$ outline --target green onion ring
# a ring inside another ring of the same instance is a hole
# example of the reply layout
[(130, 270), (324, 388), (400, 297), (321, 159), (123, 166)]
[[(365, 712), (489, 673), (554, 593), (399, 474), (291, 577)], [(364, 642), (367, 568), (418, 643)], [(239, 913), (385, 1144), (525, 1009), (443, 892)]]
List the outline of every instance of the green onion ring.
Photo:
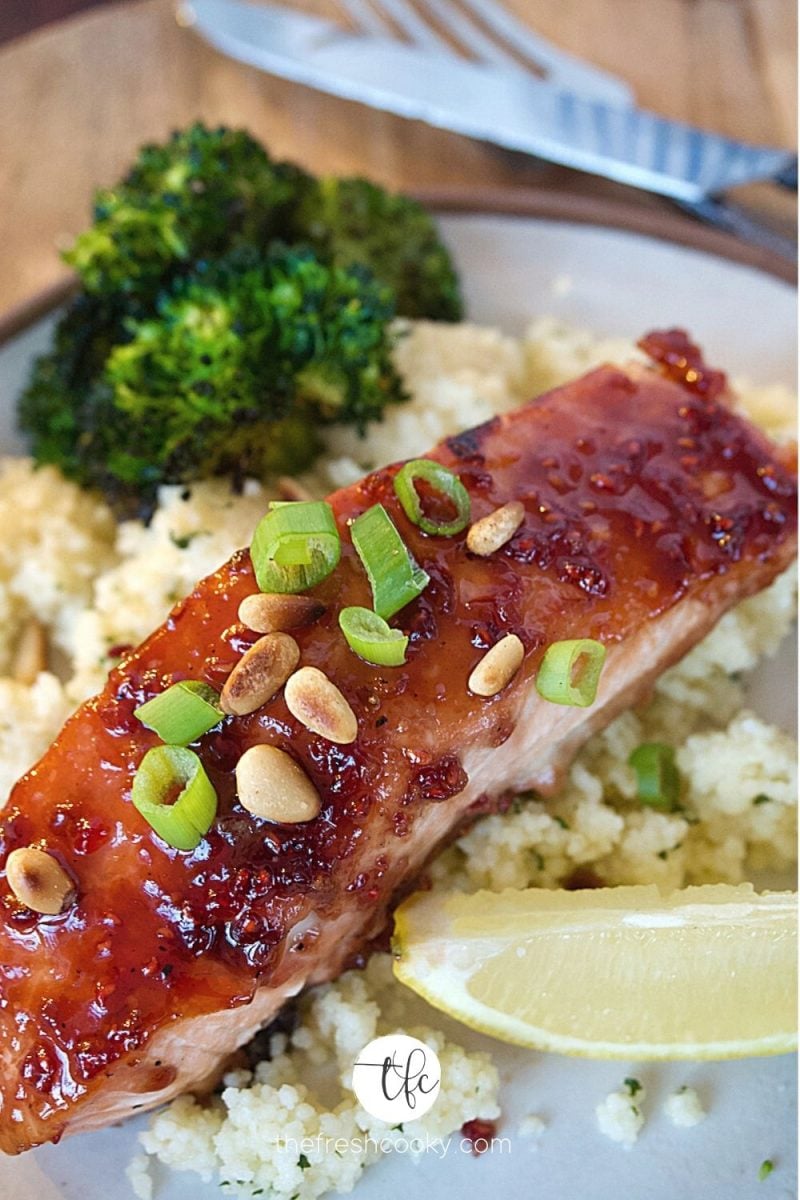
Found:
[(376, 504), (356, 519), (351, 526), (352, 541), (368, 576), (372, 592), (374, 610), (381, 618), (388, 619), (418, 596), (429, 583), (429, 577), (414, 560), (382, 504)]
[(331, 507), (324, 501), (274, 502), (256, 528), (251, 544), (250, 552), (257, 583), (261, 591), (269, 593), (297, 593), (307, 590), (328, 576), (339, 562), (341, 550), (340, 538)]
[[(443, 465), (428, 459), (416, 459), (408, 462), (399, 470), (394, 479), (395, 492), (408, 518), (426, 533), (443, 536), (452, 536), (458, 534), (469, 524), (471, 508), (469, 495), (458, 477)], [(437, 521), (424, 515), (420, 498), (415, 486), (415, 480), (421, 480), (450, 500), (456, 511), (456, 517), (450, 522)]]
[(547, 648), (536, 677), (536, 688), (540, 695), (550, 702), (569, 706), (588, 707), (594, 702), (606, 653), (605, 645), (589, 638), (555, 642)]
[(675, 809), (680, 798), (681, 784), (680, 774), (675, 762), (675, 753), (674, 748), (662, 742), (641, 743), (629, 756), (628, 763), (635, 771), (637, 779), (637, 796), (641, 804), (651, 807), (671, 811)]
[(375, 665), (393, 667), (402, 665), (405, 661), (405, 653), (409, 638), (399, 630), (391, 628), (382, 617), (368, 609), (357, 606), (343, 608), (339, 615), (340, 627), (351, 649), (365, 661)]
[(205, 683), (194, 680), (185, 680), (174, 684), (134, 710), (135, 716), (148, 728), (155, 732), (165, 743), (175, 746), (186, 746), (198, 739), (220, 722), (224, 715), (218, 704), (219, 698), (217, 693)]
[[(145, 754), (134, 778), (131, 796), (134, 806), (158, 835), (173, 848), (184, 851), (194, 850), (211, 827), (217, 811), (217, 795), (197, 755), (188, 748), (164, 745), (152, 748)], [(171, 804), (170, 798), (178, 788), (182, 789)]]

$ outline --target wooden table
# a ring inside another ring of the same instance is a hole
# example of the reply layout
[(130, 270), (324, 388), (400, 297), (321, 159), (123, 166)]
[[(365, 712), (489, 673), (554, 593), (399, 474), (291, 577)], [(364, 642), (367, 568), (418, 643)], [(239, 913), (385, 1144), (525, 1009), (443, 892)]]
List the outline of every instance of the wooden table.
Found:
[[(173, 127), (196, 118), (249, 126), (278, 156), (289, 157), (318, 172), (362, 173), (401, 190), (444, 184), (457, 187), (558, 188), (597, 197), (624, 195), (646, 212), (670, 208), (665, 201), (342, 101), (275, 79), (225, 59), (174, 22), (172, 0), (136, 0), (86, 12), (0, 47), (0, 315), (61, 279), (66, 271), (55, 252), (87, 223), (93, 185), (113, 182), (143, 140), (161, 138)], [(553, 42), (627, 78), (644, 106), (740, 138), (788, 146), (795, 145), (796, 9), (789, 0), (508, 0), (507, 4)], [(762, 187), (750, 189), (749, 201), (786, 232), (792, 228), (794, 200)], [(299, 8), (341, 18), (333, 0), (293, 0)]]
[(22, 36), (50, 23), (61, 20), (74, 14), (105, 3), (116, 3), (120, 0), (4, 0), (0, 7), (0, 43)]

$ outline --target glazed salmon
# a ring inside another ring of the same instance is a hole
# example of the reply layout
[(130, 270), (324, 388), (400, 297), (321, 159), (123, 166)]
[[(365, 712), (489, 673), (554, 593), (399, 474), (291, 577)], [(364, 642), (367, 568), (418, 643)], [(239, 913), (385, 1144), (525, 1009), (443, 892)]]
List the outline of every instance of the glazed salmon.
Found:
[[(523, 504), (525, 517), (509, 541), (485, 558), (468, 552), (465, 534), (429, 537), (407, 519), (394, 494), (392, 466), (329, 498), (342, 538), (342, 562), (312, 593), (325, 612), (296, 632), (301, 664), (321, 668), (339, 688), (357, 718), (357, 738), (347, 745), (328, 741), (291, 715), (282, 691), (250, 715), (226, 717), (195, 745), (219, 798), (216, 820), (194, 852), (177, 851), (157, 836), (130, 802), (133, 776), (145, 753), (159, 741), (134, 715), (134, 708), (180, 679), (202, 680), (218, 691), (256, 636), (236, 619), (241, 601), (256, 590), (249, 552), (241, 551), (174, 609), (164, 624), (111, 673), (105, 690), (78, 710), (40, 762), (16, 785), (0, 824), (0, 866), (16, 848), (43, 848), (62, 866), (74, 888), (61, 913), (47, 917), (25, 907), (0, 872), (0, 1144), (7, 1153), (113, 1122), (213, 1078), (221, 1063), (304, 987), (334, 977), (385, 927), (393, 899), (412, 883), (432, 854), (478, 813), (501, 807), (517, 789), (551, 790), (585, 738), (647, 693), (657, 675), (694, 645), (732, 604), (767, 585), (795, 554), (795, 484), (791, 462), (727, 406), (724, 376), (706, 369), (686, 336), (673, 331), (643, 339), (654, 367), (606, 367), (438, 446), (429, 456), (456, 472), (471, 496), (473, 521), (514, 500)], [(380, 501), (431, 582), (394, 620), (410, 637), (405, 666), (373, 667), (351, 652), (337, 625), (342, 606), (371, 604), (368, 581), (350, 541), (349, 522)], [(304, 770), (320, 799), (320, 814), (305, 823), (280, 824), (255, 816), (237, 798), (235, 768), (246, 749), (264, 743), (288, 752)], [(573, 637), (600, 640), (608, 650), (596, 700), (588, 709), (549, 703), (533, 685), (547, 645)], [(488, 649), (509, 633), (521, 639), (525, 657), (512, 679), (493, 697), (471, 693), (467, 680)]]

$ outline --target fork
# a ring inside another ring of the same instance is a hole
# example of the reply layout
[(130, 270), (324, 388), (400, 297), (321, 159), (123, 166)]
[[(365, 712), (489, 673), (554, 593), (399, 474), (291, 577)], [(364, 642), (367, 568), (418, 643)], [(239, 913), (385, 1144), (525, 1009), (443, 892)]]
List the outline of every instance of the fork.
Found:
[(550, 45), (509, 14), (498, 0), (338, 0), (341, 15), (348, 15), (350, 27), (273, 3), (254, 3), (250, 0), (179, 0), (179, 19), (225, 53), (287, 79), (407, 117), (663, 195), (697, 217), (795, 262), (797, 245), (727, 198), (733, 188), (755, 181), (768, 181), (796, 191), (796, 155), (773, 147), (752, 145), (673, 121), (638, 107), (625, 82)]
[[(456, 53), (454, 45), (461, 47), (473, 61), (506, 70), (529, 71), (556, 84), (565, 91), (618, 106), (628, 106), (636, 100), (633, 91), (626, 82), (556, 47), (521, 22), (502, 6), (490, 0), (426, 0), (417, 7), (408, 0), (337, 0), (360, 32), (377, 37), (396, 37), (398, 31), (412, 44), (450, 56)], [(432, 14), (439, 28), (448, 34), (447, 39), (422, 15), (423, 11)]]
[[(408, 0), (337, 0), (362, 33), (383, 38), (396, 37), (398, 32), (412, 44), (452, 58), (458, 45), (475, 63), (514, 71), (527, 70), (567, 91), (622, 108), (635, 104), (635, 94), (625, 81), (553, 46), (493, 0), (420, 0), (419, 7)], [(743, 207), (710, 195), (701, 201), (675, 201), (683, 210), (738, 237), (768, 246), (785, 257), (794, 258), (794, 248), (785, 238), (753, 219)], [(797, 193), (797, 165), (776, 173), (771, 181), (785, 190)], [(438, 29), (423, 14), (432, 14)], [(438, 30), (448, 33), (446, 39)]]

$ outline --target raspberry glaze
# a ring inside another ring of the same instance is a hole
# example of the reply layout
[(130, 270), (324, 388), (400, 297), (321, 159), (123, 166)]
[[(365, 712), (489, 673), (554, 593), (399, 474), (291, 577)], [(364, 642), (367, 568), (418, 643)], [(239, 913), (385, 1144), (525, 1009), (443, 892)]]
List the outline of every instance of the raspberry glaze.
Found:
[[(19, 1122), (29, 1126), (23, 1142), (58, 1137), (68, 1110), (103, 1082), (120, 1062), (133, 1062), (152, 1034), (174, 1020), (248, 1004), (256, 989), (286, 976), (289, 930), (311, 910), (324, 922), (348, 909), (364, 912), (363, 927), (380, 928), (393, 893), (387, 880), (426, 805), (446, 805), (467, 783), (461, 761), (465, 745), (501, 746), (510, 735), (521, 690), (529, 686), (547, 644), (580, 635), (614, 645), (682, 600), (724, 585), (743, 595), (767, 581), (748, 582), (759, 565), (785, 562), (795, 526), (795, 486), (789, 463), (722, 402), (724, 377), (707, 369), (684, 334), (651, 334), (643, 343), (664, 371), (629, 374), (609, 366), (439, 446), (430, 456), (455, 469), (470, 493), (474, 520), (511, 499), (523, 501), (526, 520), (507, 546), (487, 560), (468, 554), (464, 535), (430, 538), (409, 522), (393, 495), (394, 467), (378, 471), (330, 498), (343, 540), (341, 566), (314, 591), (327, 610), (314, 626), (296, 631), (303, 663), (325, 669), (345, 694), (359, 720), (359, 737), (352, 746), (334, 746), (294, 721), (280, 695), (251, 716), (226, 719), (195, 746), (219, 796), (218, 816), (208, 836), (189, 854), (174, 851), (157, 837), (130, 804), (131, 780), (146, 750), (158, 741), (134, 716), (135, 707), (180, 678), (202, 679), (217, 689), (254, 636), (237, 622), (238, 603), (255, 589), (248, 551), (241, 551), (172, 610), (165, 624), (112, 671), (105, 691), (79, 709), (39, 764), (16, 786), (0, 824), (0, 866), (14, 848), (34, 844), (50, 850), (75, 880), (77, 901), (59, 917), (41, 918), (19, 904), (0, 875), (0, 1146), (20, 1148)], [(371, 605), (368, 584), (348, 538), (348, 522), (375, 502), (383, 503), (432, 584), (394, 622), (410, 634), (407, 664), (394, 670), (369, 666), (351, 653), (337, 627), (337, 612), (347, 604)], [(304, 826), (276, 826), (249, 815), (237, 801), (233, 771), (244, 749), (263, 741), (287, 750), (301, 762), (322, 797), (320, 816)], [(511, 631), (525, 643), (526, 659), (512, 686), (488, 701), (470, 695), (465, 681), (487, 647)], [(140, 1090), (168, 1085), (173, 1067), (155, 1062)], [(313, 955), (313, 936), (299, 951)]]

